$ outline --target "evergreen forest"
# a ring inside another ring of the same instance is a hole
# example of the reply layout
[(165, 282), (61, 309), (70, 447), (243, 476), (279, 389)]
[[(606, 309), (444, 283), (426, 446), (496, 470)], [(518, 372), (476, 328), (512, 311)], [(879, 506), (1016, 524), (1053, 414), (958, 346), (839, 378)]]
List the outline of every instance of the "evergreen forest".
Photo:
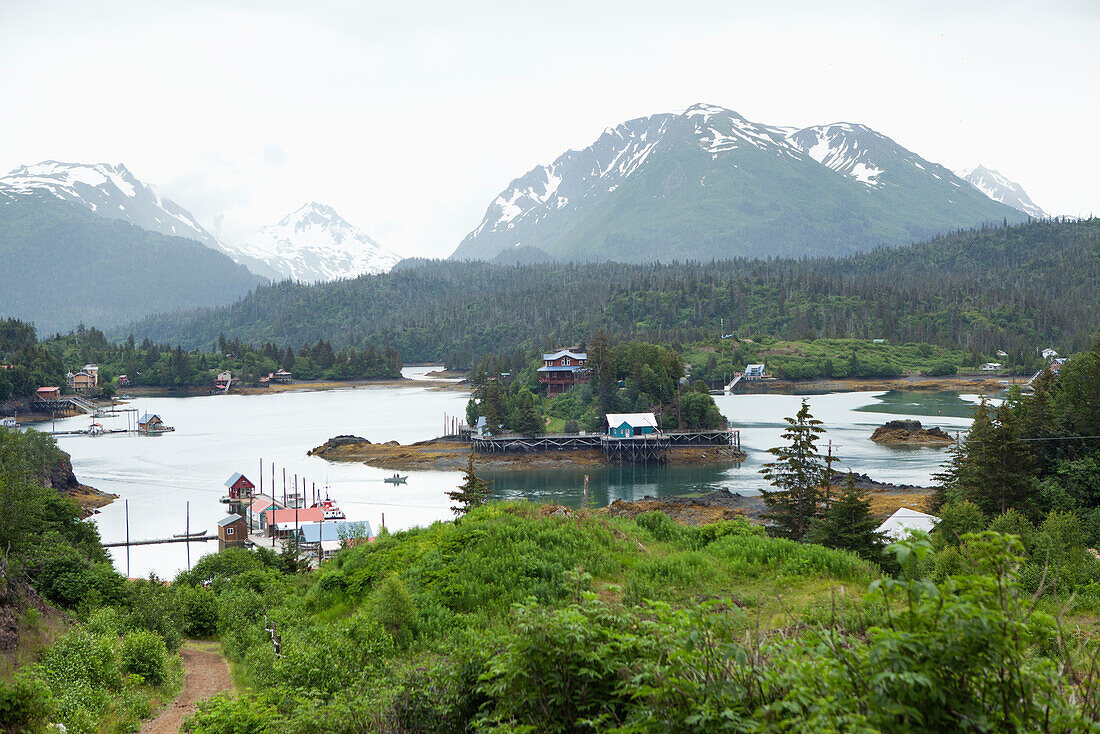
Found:
[(407, 362), (440, 361), (464, 369), (486, 354), (509, 354), (518, 347), (529, 352), (577, 343), (602, 329), (619, 341), (640, 340), (666, 344), (693, 343), (728, 335), (744, 338), (767, 336), (777, 339), (884, 339), (892, 343), (925, 343), (968, 353), (1030, 355), (1050, 345), (1065, 355), (1088, 348), (1100, 328), (1097, 287), (1100, 282), (1100, 218), (1077, 221), (1048, 220), (955, 233), (909, 247), (884, 249), (843, 258), (744, 260), (635, 265), (614, 263), (498, 265), (472, 262), (406, 261), (389, 273), (308, 287), (287, 282), (261, 287), (231, 306), (153, 316), (115, 334), (121, 340), (131, 329), (137, 337), (211, 350), (220, 334), (249, 343), (301, 344), (323, 339), (337, 346), (396, 348)]

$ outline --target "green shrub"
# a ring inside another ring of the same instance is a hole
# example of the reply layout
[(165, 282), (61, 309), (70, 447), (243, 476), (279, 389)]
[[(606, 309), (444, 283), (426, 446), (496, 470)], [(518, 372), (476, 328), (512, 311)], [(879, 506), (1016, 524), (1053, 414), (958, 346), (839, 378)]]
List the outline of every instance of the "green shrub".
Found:
[(121, 684), (121, 676), (113, 645), (113, 639), (93, 635), (85, 629), (78, 627), (68, 634), (58, 639), (43, 657), (43, 668), (47, 679), (55, 693), (66, 689), (78, 682), (85, 682), (98, 689), (117, 691)]
[(181, 587), (179, 592), (183, 615), (183, 634), (191, 638), (207, 638), (216, 634), (218, 625), (218, 611), (217, 598), (211, 590), (201, 587), (192, 588), (188, 587)]
[(635, 518), (635, 522), (650, 533), (654, 539), (664, 542), (671, 542), (679, 538), (682, 534), (682, 528), (664, 513), (655, 511), (641, 514)]
[(0, 731), (13, 734), (25, 732), (35, 732), (41, 730), (46, 722), (51, 705), (51, 696), (49, 688), (42, 680), (27, 674), (17, 674), (11, 683), (0, 682)]
[(416, 605), (406, 586), (397, 574), (393, 572), (382, 582), (371, 599), (375, 616), (399, 647), (406, 647), (415, 632), (417, 614)]
[(120, 648), (121, 667), (124, 672), (142, 676), (149, 684), (158, 685), (164, 680), (167, 669), (167, 652), (164, 640), (157, 634), (148, 630), (135, 630), (126, 635), (122, 640)]

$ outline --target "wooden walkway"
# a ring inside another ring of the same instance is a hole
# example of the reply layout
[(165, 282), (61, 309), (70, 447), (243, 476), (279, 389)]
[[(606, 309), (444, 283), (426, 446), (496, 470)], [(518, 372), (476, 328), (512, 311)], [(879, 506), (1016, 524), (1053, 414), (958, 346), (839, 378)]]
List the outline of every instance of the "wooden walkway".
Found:
[(683, 446), (740, 447), (740, 431), (733, 429), (717, 429), (706, 431), (668, 431), (628, 438), (621, 438), (600, 434), (551, 434), (536, 436), (508, 435), (485, 437), (471, 437), (473, 451), (480, 453), (528, 453), (593, 449), (601, 449), (609, 461), (639, 463), (664, 463), (667, 459), (667, 453), (670, 448)]

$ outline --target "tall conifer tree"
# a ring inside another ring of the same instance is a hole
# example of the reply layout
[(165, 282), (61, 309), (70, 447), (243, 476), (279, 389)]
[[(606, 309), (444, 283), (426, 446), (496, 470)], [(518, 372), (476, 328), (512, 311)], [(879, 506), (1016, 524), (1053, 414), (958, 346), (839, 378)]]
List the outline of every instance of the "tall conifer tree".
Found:
[(817, 449), (817, 441), (825, 431), (820, 420), (812, 418), (805, 398), (796, 416), (784, 418), (789, 426), (782, 434), (788, 445), (768, 449), (777, 459), (763, 466), (760, 471), (777, 489), (773, 491), (762, 491), (764, 501), (768, 508), (765, 518), (773, 520), (784, 535), (800, 541), (806, 534), (815, 518), (819, 516), (824, 497), (824, 487), (829, 478), (825, 459)]

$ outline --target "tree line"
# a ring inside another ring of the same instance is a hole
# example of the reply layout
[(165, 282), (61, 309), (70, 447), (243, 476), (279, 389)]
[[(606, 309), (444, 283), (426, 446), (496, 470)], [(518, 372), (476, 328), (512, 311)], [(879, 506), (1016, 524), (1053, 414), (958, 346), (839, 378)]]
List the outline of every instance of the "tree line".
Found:
[(411, 361), (441, 361), (465, 369), (485, 354), (506, 354), (517, 348), (532, 351), (577, 342), (601, 329), (617, 338), (667, 344), (698, 342), (728, 334), (744, 337), (767, 335), (780, 339), (857, 338), (934, 344), (971, 353), (1033, 354), (1040, 345), (1052, 345), (1065, 354), (1089, 347), (1100, 326), (1100, 315), (1095, 308), (1095, 284), (1100, 278), (1100, 219), (1077, 221), (1042, 221), (956, 233), (909, 247), (884, 249), (848, 257), (690, 262), (628, 265), (617, 263), (494, 265), (479, 262), (406, 261), (389, 273), (309, 286), (285, 282), (260, 288), (230, 307), (155, 316), (132, 325), (136, 335), (209, 349), (220, 333), (251, 343), (300, 343), (323, 338), (337, 345), (393, 347)]

